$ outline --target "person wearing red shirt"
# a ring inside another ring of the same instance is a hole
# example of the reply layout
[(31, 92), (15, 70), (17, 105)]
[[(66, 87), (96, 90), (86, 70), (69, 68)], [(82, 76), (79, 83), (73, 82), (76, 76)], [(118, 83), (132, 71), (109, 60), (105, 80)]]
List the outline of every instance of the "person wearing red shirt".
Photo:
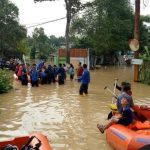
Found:
[(83, 72), (83, 68), (81, 64), (81, 62), (79, 62), (77, 73), (77, 76), (78, 82), (81, 82), (81, 80)]

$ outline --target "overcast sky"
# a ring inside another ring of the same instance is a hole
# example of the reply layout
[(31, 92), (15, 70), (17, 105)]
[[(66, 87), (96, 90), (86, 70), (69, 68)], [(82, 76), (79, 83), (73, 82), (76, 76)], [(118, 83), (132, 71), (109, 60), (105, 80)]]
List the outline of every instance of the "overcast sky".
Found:
[[(56, 0), (56, 2), (50, 2), (34, 3), (34, 0), (9, 0), (12, 2), (19, 8), (19, 14), (20, 24), (25, 25), (28, 27), (38, 23), (49, 21), (61, 18), (66, 16), (66, 12), (65, 7), (64, 0)], [(65, 34), (66, 19), (63, 19), (61, 20), (43, 25), (37, 27), (43, 27), (45, 32), (48, 36), (51, 35), (60, 36), (64, 36)], [(141, 14), (145, 15), (149, 14), (150, 16), (150, 1), (148, 5), (145, 9), (141, 4)], [(28, 30), (28, 34), (31, 35), (32, 31), (33, 33), (34, 28), (29, 28)], [(85, 1), (90, 1), (88, 0), (82, 0)], [(148, 1), (150, 0), (146, 0), (144, 1)]]

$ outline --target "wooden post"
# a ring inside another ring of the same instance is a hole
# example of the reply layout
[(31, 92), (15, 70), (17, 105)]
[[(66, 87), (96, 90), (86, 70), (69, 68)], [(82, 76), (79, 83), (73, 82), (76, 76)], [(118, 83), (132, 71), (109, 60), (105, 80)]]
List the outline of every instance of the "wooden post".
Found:
[[(139, 42), (140, 38), (140, 29), (139, 31), (140, 25), (140, 0), (135, 0), (135, 13), (134, 28), (134, 39), (138, 40)], [(134, 65), (134, 81), (137, 82), (139, 81), (139, 65)], [(137, 59), (139, 58), (139, 51), (140, 50), (134, 52), (134, 58)]]

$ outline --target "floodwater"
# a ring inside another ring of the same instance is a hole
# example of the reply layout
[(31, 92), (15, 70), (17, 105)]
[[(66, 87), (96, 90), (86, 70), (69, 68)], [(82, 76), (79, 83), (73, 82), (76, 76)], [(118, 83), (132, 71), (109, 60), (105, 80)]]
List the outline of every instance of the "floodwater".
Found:
[(0, 140), (5, 140), (13, 137), (25, 135), (36, 131), (41, 132), (47, 136), (49, 141), (53, 148), (53, 150), (111, 150), (105, 139), (105, 134), (100, 134), (96, 126), (98, 122), (99, 123), (106, 123), (107, 113), (110, 111), (107, 105), (112, 102), (112, 94), (103, 88), (107, 86), (113, 91), (114, 78), (119, 78), (118, 84), (125, 80), (131, 82), (134, 101), (139, 104), (146, 104), (150, 105), (150, 86), (138, 83), (133, 83), (133, 68), (123, 66), (122, 68), (112, 67), (102, 68), (98, 70), (91, 71), (91, 82), (89, 88), (89, 94), (86, 96), (79, 96), (78, 92), (80, 85), (77, 81), (71, 82), (68, 78), (65, 85), (60, 86), (56, 83), (57, 84), (45, 85), (40, 85), (40, 87), (36, 87), (32, 88), (30, 85), (27, 87), (21, 86), (19, 82), (14, 81), (14, 89), (9, 93), (0, 95)]

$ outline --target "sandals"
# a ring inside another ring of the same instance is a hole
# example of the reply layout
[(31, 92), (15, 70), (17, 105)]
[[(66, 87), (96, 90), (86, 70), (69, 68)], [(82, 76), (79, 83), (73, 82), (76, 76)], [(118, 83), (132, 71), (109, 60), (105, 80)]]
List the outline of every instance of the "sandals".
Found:
[(102, 134), (104, 133), (104, 127), (106, 126), (98, 124), (97, 123), (97, 127)]

